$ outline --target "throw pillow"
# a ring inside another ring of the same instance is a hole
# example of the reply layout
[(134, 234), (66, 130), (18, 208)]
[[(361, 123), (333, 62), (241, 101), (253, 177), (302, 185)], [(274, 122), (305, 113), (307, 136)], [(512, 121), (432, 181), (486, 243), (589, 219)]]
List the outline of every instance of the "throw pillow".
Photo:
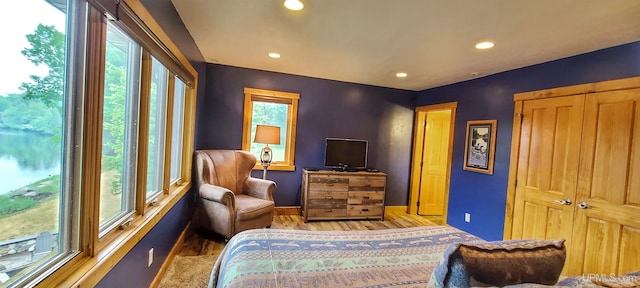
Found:
[(563, 239), (554, 241), (544, 240), (515, 240), (479, 243), (465, 243), (451, 244), (445, 252), (442, 259), (433, 272), (430, 283), (432, 287), (502, 286), (524, 283), (532, 283), (552, 285), (557, 282), (565, 262), (566, 252)]

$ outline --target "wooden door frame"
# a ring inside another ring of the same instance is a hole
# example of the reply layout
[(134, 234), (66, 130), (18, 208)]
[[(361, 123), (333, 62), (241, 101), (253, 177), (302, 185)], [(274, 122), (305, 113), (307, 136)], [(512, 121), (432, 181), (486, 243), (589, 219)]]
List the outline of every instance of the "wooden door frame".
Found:
[(417, 204), (419, 187), (415, 187), (420, 181), (421, 168), (420, 165), (424, 139), (421, 133), (424, 129), (424, 122), (427, 117), (422, 117), (423, 121), (420, 121), (422, 112), (424, 116), (429, 112), (436, 111), (449, 110), (451, 113), (448, 150), (445, 179), (444, 203), (443, 217), (446, 223), (448, 208), (450, 180), (452, 156), (454, 139), (455, 125), (457, 102), (448, 102), (445, 103), (423, 106), (416, 107), (415, 112), (414, 135), (410, 184), (409, 204), (407, 207), (407, 213), (412, 215), (418, 212)]
[(511, 148), (509, 171), (505, 213), (504, 230), (503, 235), (504, 239), (511, 239), (512, 233), (513, 217), (515, 201), (517, 168), (519, 156), (521, 130), (523, 102), (527, 100), (541, 99), (577, 95), (582, 95), (591, 93), (620, 90), (636, 88), (640, 88), (640, 77), (627, 78), (593, 83), (568, 86), (514, 94), (514, 98), (515, 106), (514, 111), (512, 141)]

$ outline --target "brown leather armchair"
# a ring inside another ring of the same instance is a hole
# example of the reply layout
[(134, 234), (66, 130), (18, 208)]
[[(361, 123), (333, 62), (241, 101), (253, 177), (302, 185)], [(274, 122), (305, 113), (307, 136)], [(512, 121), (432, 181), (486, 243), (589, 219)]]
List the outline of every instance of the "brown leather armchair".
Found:
[(267, 227), (271, 226), (275, 206), (272, 195), (276, 187), (275, 182), (251, 177), (250, 173), (256, 162), (256, 157), (246, 151), (234, 150), (197, 150), (194, 154), (196, 185), (198, 196), (198, 204), (194, 221), (196, 227), (217, 233), (228, 239), (239, 232), (250, 229)]

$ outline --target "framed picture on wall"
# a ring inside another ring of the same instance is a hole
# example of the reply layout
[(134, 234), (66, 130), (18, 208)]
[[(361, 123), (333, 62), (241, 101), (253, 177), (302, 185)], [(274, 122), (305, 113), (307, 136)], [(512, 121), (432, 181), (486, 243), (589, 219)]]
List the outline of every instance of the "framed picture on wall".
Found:
[(464, 162), (464, 170), (493, 175), (493, 173), (495, 146), (497, 124), (497, 120), (474, 120), (472, 121), (467, 121), (466, 136)]

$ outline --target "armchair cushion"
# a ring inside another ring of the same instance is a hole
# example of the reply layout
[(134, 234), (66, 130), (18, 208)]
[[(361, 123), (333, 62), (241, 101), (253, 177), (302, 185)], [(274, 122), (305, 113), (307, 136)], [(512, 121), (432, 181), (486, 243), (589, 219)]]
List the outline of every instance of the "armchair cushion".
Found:
[(275, 202), (261, 199), (259, 199), (246, 195), (237, 195), (235, 199), (237, 207), (237, 219), (242, 220), (254, 218), (274, 210), (274, 203)]

